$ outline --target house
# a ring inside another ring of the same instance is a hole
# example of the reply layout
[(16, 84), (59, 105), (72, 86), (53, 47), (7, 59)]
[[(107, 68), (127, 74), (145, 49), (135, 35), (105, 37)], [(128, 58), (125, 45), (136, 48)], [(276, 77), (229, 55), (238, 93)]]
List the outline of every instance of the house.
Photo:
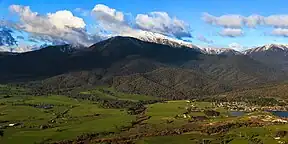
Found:
[(19, 123), (12, 123), (7, 125), (10, 127), (12, 127), (20, 125)]
[(281, 137), (276, 137), (273, 139), (279, 140), (280, 138)]

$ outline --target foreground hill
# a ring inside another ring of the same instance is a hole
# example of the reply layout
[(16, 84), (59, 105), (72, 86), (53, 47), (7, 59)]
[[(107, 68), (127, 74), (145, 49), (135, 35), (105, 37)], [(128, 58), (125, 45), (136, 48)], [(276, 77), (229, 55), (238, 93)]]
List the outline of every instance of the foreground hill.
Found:
[(52, 46), (39, 50), (16, 55), (6, 55), (0, 58), (0, 66), (4, 69), (0, 71), (0, 83), (17, 82), (22, 82), (37, 81), (29, 84), (32, 87), (39, 87), (47, 90), (72, 89), (70, 88), (103, 85), (115, 86), (119, 90), (132, 93), (140, 93), (169, 98), (177, 99), (229, 91), (241, 87), (247, 87), (276, 81), (283, 81), (287, 79), (286, 74), (281, 70), (271, 66), (262, 63), (247, 56), (239, 55), (232, 55), (228, 56), (222, 55), (207, 55), (202, 53), (197, 50), (185, 47), (178, 47), (146, 42), (134, 38), (126, 37), (115, 37), (95, 44), (88, 48), (76, 49), (68, 45), (60, 46)]
[(270, 84), (266, 85), (256, 88), (244, 90), (236, 91), (228, 93), (227, 94), (228, 97), (240, 97), (244, 98), (251, 97), (261, 97), (278, 98), (287, 99), (288, 97), (288, 85), (287, 83), (284, 83), (280, 84)]
[(210, 94), (216, 91), (217, 92), (225, 91), (225, 86), (218, 82), (212, 78), (192, 70), (177, 68), (159, 68), (159, 69), (146, 73), (142, 74), (138, 74), (126, 76), (115, 77), (113, 81), (113, 86), (117, 89), (124, 92), (133, 93), (137, 93), (162, 97), (167, 98), (177, 99), (181, 99), (196, 96), (200, 96), (204, 94)]

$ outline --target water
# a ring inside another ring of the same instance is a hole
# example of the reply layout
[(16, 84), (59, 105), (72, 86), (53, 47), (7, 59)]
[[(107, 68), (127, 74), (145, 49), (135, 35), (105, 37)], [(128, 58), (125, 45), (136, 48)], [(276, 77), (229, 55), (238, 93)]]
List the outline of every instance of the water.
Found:
[(288, 118), (288, 111), (270, 111), (272, 114), (277, 116), (282, 117)]
[(245, 113), (246, 112), (240, 111), (231, 111), (228, 113), (232, 116), (243, 116)]

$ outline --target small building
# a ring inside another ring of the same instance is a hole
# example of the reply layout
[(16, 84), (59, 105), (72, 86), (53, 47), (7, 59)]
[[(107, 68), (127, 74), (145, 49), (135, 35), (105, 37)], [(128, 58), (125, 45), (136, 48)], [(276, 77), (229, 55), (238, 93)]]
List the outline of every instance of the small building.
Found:
[(7, 125), (10, 127), (12, 127), (20, 125), (20, 123), (12, 123)]

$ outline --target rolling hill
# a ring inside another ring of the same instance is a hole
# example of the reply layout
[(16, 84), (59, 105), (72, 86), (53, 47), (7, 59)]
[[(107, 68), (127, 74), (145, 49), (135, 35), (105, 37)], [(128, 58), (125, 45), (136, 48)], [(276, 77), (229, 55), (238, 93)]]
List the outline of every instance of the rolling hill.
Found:
[(209, 55), (199, 52), (199, 50), (183, 46), (179, 47), (165, 45), (143, 41), (135, 38), (118, 36), (95, 44), (88, 48), (74, 48), (69, 45), (57, 46), (53, 46), (30, 52), (14, 55), (7, 55), (0, 57), (0, 66), (4, 69), (0, 71), (0, 83), (8, 83), (29, 82), (30, 87), (44, 88), (49, 90), (68, 89), (80, 87), (103, 85), (113, 86), (120, 91), (150, 95), (174, 99), (180, 99), (218, 93), (228, 91), (235, 89), (273, 82), (279, 82), (287, 80), (287, 76), (284, 71), (275, 67), (266, 64), (244, 55)]

